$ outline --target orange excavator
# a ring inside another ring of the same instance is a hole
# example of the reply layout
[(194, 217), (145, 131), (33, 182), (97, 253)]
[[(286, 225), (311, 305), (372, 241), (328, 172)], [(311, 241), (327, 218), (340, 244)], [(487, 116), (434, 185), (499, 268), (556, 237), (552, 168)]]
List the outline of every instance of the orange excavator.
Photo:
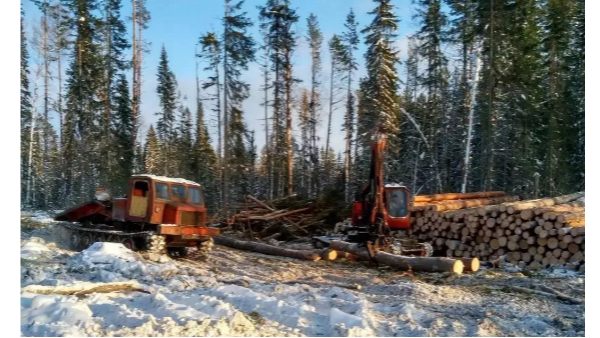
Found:
[(339, 235), (313, 237), (313, 244), (319, 248), (327, 246), (333, 238), (365, 246), (372, 258), (376, 251), (383, 251), (395, 254), (428, 257), (433, 254), (433, 247), (428, 243), (419, 243), (415, 240), (406, 238), (406, 234), (410, 227), (410, 210), (412, 203), (410, 191), (407, 187), (397, 184), (390, 184), (384, 185), (383, 155), (387, 140), (384, 134), (376, 134), (371, 146), (371, 156), (369, 182), (362, 190), (352, 204), (351, 223), (344, 226)]

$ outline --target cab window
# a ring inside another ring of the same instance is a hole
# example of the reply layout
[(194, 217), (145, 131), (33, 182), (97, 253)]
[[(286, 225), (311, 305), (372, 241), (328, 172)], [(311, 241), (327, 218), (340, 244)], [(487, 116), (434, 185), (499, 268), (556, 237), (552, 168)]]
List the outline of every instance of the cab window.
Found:
[(396, 189), (392, 190), (388, 190), (386, 195), (388, 210), (388, 215), (392, 217), (403, 217), (407, 216), (408, 212), (408, 208), (406, 192), (400, 189)]
[(162, 199), (169, 200), (170, 198), (169, 194), (168, 185), (164, 183), (155, 182), (156, 197), (159, 199)]
[(173, 197), (178, 199), (180, 200), (184, 200), (187, 198), (187, 194), (186, 187), (182, 185), (172, 185), (172, 191)]
[(199, 204), (199, 205), (203, 204), (202, 194), (200, 189), (196, 187), (189, 187), (190, 199), (191, 203), (195, 204)]
[(134, 186), (133, 195), (139, 197), (147, 197), (148, 191), (148, 182), (146, 181), (135, 181)]

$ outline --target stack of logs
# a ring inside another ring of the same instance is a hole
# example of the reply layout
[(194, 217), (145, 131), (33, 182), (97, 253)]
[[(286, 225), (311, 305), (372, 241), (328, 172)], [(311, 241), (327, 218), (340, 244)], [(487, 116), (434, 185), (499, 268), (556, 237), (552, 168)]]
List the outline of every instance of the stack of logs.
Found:
[(412, 226), (410, 232), (411, 237), (430, 242), (438, 255), (452, 257), (478, 257), (483, 261), (494, 261), (505, 260), (521, 267), (540, 268), (557, 265), (584, 271), (585, 253), (585, 205), (583, 192), (556, 197), (524, 201), (518, 201), (517, 197), (509, 196), (502, 192), (483, 192), (462, 194), (446, 194), (427, 196), (415, 196), (411, 217)]

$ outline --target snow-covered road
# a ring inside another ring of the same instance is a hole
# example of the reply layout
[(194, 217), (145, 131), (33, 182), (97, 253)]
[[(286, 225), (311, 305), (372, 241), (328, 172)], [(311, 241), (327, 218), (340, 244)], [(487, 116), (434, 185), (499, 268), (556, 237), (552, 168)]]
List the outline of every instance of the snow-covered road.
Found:
[[(97, 243), (81, 253), (75, 253), (56, 243), (52, 223), (48, 222), (42, 227), (23, 231), (21, 237), (21, 331), (23, 336), (515, 336), (585, 336), (585, 306), (568, 304), (546, 298), (508, 292), (507, 285), (529, 286), (542, 283), (570, 295), (584, 298), (585, 278), (581, 276), (552, 278), (494, 271), (484, 271), (452, 281), (440, 274), (420, 274), (414, 278), (386, 268), (367, 268), (351, 262), (307, 262), (252, 253), (216, 246), (208, 262), (166, 259), (162, 262), (151, 262), (117, 244)], [(82, 295), (40, 294), (26, 291), (39, 286), (64, 286), (117, 281), (135, 281), (150, 293), (128, 291)]]

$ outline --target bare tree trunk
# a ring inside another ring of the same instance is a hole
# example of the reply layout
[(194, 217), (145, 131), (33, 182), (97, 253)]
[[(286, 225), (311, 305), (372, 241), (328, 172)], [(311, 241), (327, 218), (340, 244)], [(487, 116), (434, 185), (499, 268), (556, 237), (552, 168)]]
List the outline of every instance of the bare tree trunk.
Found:
[(286, 133), (287, 155), (287, 195), (289, 196), (293, 194), (293, 159), (292, 136), (292, 126), (291, 97), (292, 76), (291, 61), (291, 52), (288, 50), (285, 55), (286, 59)]
[(325, 171), (326, 169), (325, 176), (326, 180), (329, 181), (331, 176), (330, 169), (330, 161), (328, 160), (331, 130), (331, 123), (333, 110), (334, 82), (335, 67), (334, 66), (334, 58), (332, 57), (331, 65), (330, 88), (329, 109), (328, 120), (326, 141), (325, 152), (325, 158), (327, 162), (325, 164)]
[[(110, 19), (110, 9), (107, 9), (106, 16), (106, 35), (107, 33), (106, 49), (105, 82), (105, 89), (104, 108), (105, 114), (104, 137), (109, 137), (110, 133), (111, 107), (111, 91), (110, 93), (111, 85), (111, 73), (110, 54), (112, 41), (111, 38), (110, 26), (108, 23)], [(109, 189), (112, 188), (109, 184), (110, 178), (110, 159), (109, 142), (103, 146), (103, 150), (106, 162), (105, 175), (104, 180), (106, 181), (103, 183), (109, 185)]]
[(300, 176), (301, 180), (300, 185), (303, 194), (310, 196), (310, 187), (307, 187), (307, 182), (311, 181), (308, 179), (306, 174), (308, 167), (307, 169), (306, 153), (307, 149), (306, 147), (307, 143), (306, 141), (308, 136), (307, 132), (308, 118), (308, 100), (306, 90), (303, 90), (301, 100), (301, 110), (300, 114), (301, 122), (301, 144), (302, 142), (301, 151), (301, 167), (302, 173)]
[(480, 67), (479, 48), (474, 56), (475, 60), (475, 73), (473, 77), (473, 83), (471, 89), (471, 98), (469, 104), (468, 131), (467, 135), (465, 155), (464, 162), (464, 173), (462, 187), (460, 192), (465, 193), (467, 185), (470, 168), (470, 163), (471, 147), (473, 128), (473, 121), (477, 87), (479, 76)]
[(350, 107), (351, 102), (352, 98), (351, 87), (351, 70), (348, 76), (348, 91), (346, 119), (345, 123), (346, 135), (345, 156), (344, 167), (345, 187), (344, 185), (345, 196), (345, 200), (347, 203), (350, 202), (350, 184), (349, 184), (351, 177), (351, 161), (352, 131), (352, 125)]
[[(45, 6), (43, 17), (43, 47), (44, 69), (44, 122), (42, 126), (40, 139), (42, 146), (42, 158), (43, 176), (48, 175), (48, 166), (47, 159), (49, 130), (47, 130), (49, 123), (49, 89), (50, 69), (49, 71), (50, 62), (48, 52), (49, 47), (48, 44), (48, 10)], [(44, 194), (43, 192), (44, 200), (44, 207), (47, 207), (48, 195), (47, 178), (44, 176)]]
[[(226, 215), (228, 215), (228, 208), (229, 204), (228, 199), (228, 188), (229, 190), (228, 181), (228, 156), (229, 144), (228, 140), (229, 121), (228, 117), (229, 113), (228, 102), (228, 94), (229, 92), (227, 84), (228, 74), (228, 67), (227, 63), (228, 59), (228, 45), (227, 34), (224, 34), (223, 63), (223, 86), (224, 90), (223, 101), (223, 119), (224, 137), (223, 150), (224, 150), (222, 174), (222, 193), (223, 207)], [(227, 31), (229, 10), (229, 4), (228, 0), (225, 0), (224, 27), (224, 31)]]
[[(274, 171), (272, 176), (270, 200), (279, 194), (278, 186), (281, 179), (281, 172), (279, 162), (276, 166), (276, 157), (279, 161), (281, 153), (279, 152), (280, 148), (278, 145), (279, 137), (282, 131), (280, 129), (281, 108), (280, 77), (281, 79), (280, 68), (280, 61), (275, 61), (274, 82), (274, 97), (273, 106), (274, 136), (272, 146), (271, 148), (275, 154), (271, 153), (271, 161), (270, 166)], [(274, 52), (279, 54), (279, 49)]]
[[(265, 45), (265, 62), (263, 73), (264, 81), (264, 109), (265, 131), (265, 145), (266, 151), (267, 173), (268, 188), (267, 195), (272, 199), (272, 174), (271, 149), (269, 137), (269, 129), (268, 106), (268, 90), (269, 72), (268, 67), (269, 47)], [(266, 45), (269, 42), (265, 40)]]
[(139, 101), (138, 88), (140, 85), (138, 77), (139, 67), (138, 52), (139, 44), (136, 38), (136, 26), (138, 18), (137, 19), (136, 4), (136, 0), (132, 0), (132, 22), (133, 26), (132, 30), (133, 36), (133, 50), (132, 69), (133, 73), (132, 80), (132, 93), (132, 103), (133, 125), (132, 145), (135, 147), (137, 131), (138, 127), (138, 114)]
[[(58, 50), (57, 62), (58, 72), (58, 87), (57, 108), (59, 116), (59, 127), (60, 149), (62, 155), (60, 161), (64, 167), (66, 164), (64, 160), (64, 146), (63, 136), (64, 128), (64, 113), (62, 109), (62, 49), (62, 45)], [(61, 171), (61, 176), (60, 183), (61, 181), (60, 192), (60, 200), (63, 201), (66, 196), (65, 174), (64, 171)]]
[[(32, 188), (31, 190), (32, 178), (31, 174), (32, 172), (32, 164), (33, 146), (35, 123), (35, 105), (32, 112), (32, 116), (30, 130), (29, 150), (28, 155), (28, 174), (27, 174), (26, 203), (28, 204), (32, 202)], [(34, 102), (35, 104), (35, 99)]]
[(488, 139), (486, 159), (486, 169), (483, 183), (484, 185), (482, 190), (485, 191), (491, 189), (492, 175), (494, 157), (493, 154), (493, 148), (495, 141), (494, 132), (492, 128), (494, 121), (494, 80), (494, 27), (494, 0), (490, 0), (491, 7), (490, 14), (490, 66), (489, 93), (488, 104), (489, 114), (487, 123), (489, 132)]
[(416, 155), (413, 174), (412, 191), (416, 193), (416, 188), (418, 173), (419, 164), (420, 154), (420, 149), (421, 141), (419, 140), (416, 147)]
[(224, 183), (224, 172), (223, 168), (224, 164), (222, 153), (222, 144), (223, 146), (222, 137), (221, 109), (221, 93), (219, 80), (219, 76), (218, 55), (215, 55), (215, 78), (217, 79), (216, 92), (217, 102), (216, 100), (217, 110), (217, 116), (218, 138), (217, 150), (218, 156), (219, 174), (221, 186), (221, 203), (220, 207), (223, 208), (225, 207), (224, 201), (225, 197), (224, 192), (225, 188)]

